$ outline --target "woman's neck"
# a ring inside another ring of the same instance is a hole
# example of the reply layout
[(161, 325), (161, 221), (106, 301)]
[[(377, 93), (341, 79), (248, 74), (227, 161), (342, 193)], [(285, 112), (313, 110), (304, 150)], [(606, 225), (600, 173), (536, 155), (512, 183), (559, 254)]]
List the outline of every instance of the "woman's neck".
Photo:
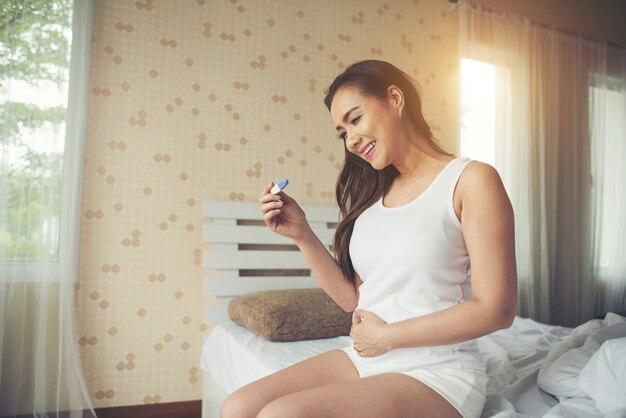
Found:
[(438, 172), (443, 165), (455, 157), (440, 152), (429, 146), (422, 138), (411, 140), (406, 148), (402, 150), (401, 156), (397, 161), (393, 163), (399, 173), (395, 180), (400, 185), (409, 183), (418, 178), (432, 174), (433, 171)]

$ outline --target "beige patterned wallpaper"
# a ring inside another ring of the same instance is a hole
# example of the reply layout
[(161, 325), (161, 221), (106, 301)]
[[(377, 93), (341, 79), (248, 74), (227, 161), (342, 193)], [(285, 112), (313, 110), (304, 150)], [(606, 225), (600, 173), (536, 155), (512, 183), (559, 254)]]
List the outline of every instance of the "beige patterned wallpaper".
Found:
[(447, 0), (389, 0), (385, 1), (327, 0), (97, 0), (96, 5), (81, 230), (81, 272), (77, 295), (78, 337), (88, 388), (96, 407), (182, 401), (201, 398), (201, 373), (198, 366), (203, 337), (213, 324), (203, 321), (203, 304), (212, 302), (202, 291), (202, 200), (255, 201), (265, 183), (289, 177), (289, 193), (302, 204), (334, 204), (333, 187), (344, 152), (321, 99), (334, 76), (353, 61), (370, 58), (389, 60), (413, 76), (422, 85), (425, 116), (446, 148), (455, 152), (457, 133), (457, 64)]

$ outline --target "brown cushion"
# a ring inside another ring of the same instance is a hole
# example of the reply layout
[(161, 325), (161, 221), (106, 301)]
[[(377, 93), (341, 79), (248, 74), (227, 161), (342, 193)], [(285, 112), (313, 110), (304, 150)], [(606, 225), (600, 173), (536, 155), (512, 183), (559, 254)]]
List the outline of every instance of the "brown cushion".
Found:
[(233, 321), (272, 341), (293, 341), (326, 338), (350, 334), (352, 314), (343, 310), (320, 288), (313, 289), (294, 289), (263, 291), (246, 294), (232, 300), (229, 305), (229, 315)]

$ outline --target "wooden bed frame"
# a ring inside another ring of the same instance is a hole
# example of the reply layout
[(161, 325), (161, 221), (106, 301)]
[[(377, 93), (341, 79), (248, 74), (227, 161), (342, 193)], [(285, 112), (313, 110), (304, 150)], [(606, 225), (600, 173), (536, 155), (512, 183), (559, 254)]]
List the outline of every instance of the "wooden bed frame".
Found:
[[(204, 306), (204, 322), (213, 324), (230, 321), (228, 314), (228, 303), (237, 296), (256, 291), (293, 288), (313, 288), (319, 286), (311, 274), (308, 264), (291, 239), (273, 232), (265, 224), (258, 203), (223, 201), (204, 201), (203, 214), (206, 222), (203, 231), (203, 241), (214, 245), (204, 251), (204, 268), (208, 270), (204, 282), (204, 295), (216, 298), (215, 302)], [(308, 222), (320, 240), (330, 249), (334, 232), (339, 218), (339, 208), (328, 206), (302, 206)], [(209, 374), (203, 371), (202, 418), (219, 418), (219, 407), (227, 395), (218, 387)]]

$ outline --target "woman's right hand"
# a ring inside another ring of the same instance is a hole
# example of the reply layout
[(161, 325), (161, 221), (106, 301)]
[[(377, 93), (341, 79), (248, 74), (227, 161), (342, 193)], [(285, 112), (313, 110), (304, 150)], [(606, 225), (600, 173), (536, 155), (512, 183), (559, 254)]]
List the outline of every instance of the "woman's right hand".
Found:
[(269, 192), (274, 185), (272, 181), (265, 186), (259, 200), (266, 225), (272, 230), (279, 234), (293, 239), (297, 241), (303, 238), (309, 228), (304, 212), (300, 207), (297, 202), (282, 191), (275, 195)]

